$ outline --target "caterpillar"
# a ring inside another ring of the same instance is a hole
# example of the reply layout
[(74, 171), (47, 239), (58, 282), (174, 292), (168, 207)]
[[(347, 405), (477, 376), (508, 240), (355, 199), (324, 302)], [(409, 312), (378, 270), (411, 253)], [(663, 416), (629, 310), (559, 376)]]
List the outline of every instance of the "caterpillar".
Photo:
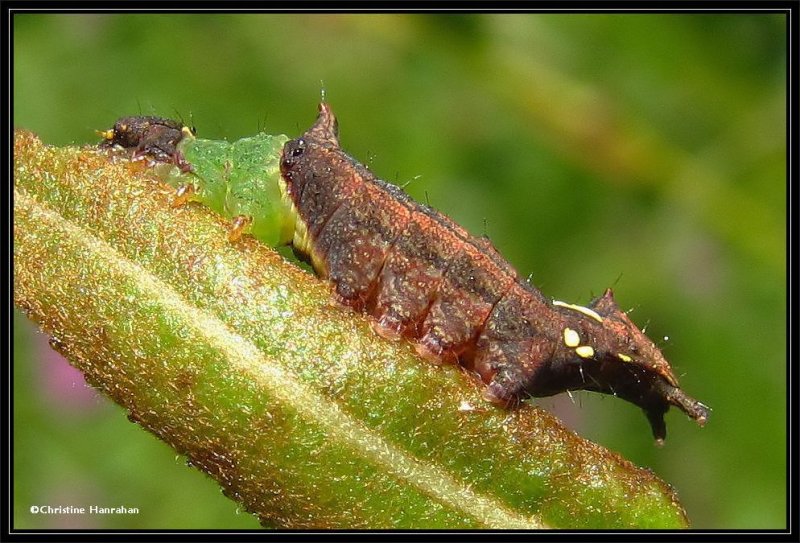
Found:
[[(548, 298), (515, 271), (486, 237), (475, 237), (440, 212), (413, 200), (397, 186), (384, 182), (339, 147), (337, 119), (327, 103), (321, 103), (315, 124), (297, 139), (279, 136), (262, 147), (240, 144), (245, 152), (262, 153), (250, 159), (264, 167), (257, 177), (273, 187), (250, 192), (250, 197), (271, 199), (272, 227), (267, 237), (253, 230), (254, 236), (268, 243), (290, 243), (298, 256), (311, 264), (317, 274), (331, 283), (334, 297), (342, 304), (369, 315), (375, 332), (387, 338), (411, 340), (422, 357), (436, 363), (453, 362), (478, 375), (485, 384), (484, 398), (502, 407), (512, 408), (528, 397), (543, 397), (577, 389), (615, 395), (642, 408), (658, 444), (666, 438), (665, 413), (674, 405), (703, 427), (710, 409), (685, 393), (660, 350), (616, 304), (611, 288), (584, 307)], [(197, 140), (184, 127), (181, 141), (165, 159), (162, 123), (119, 145), (173, 164), (189, 163), (190, 175), (199, 180), (214, 178), (234, 192), (233, 162), (242, 159), (231, 148), (217, 153), (216, 162), (201, 159), (214, 145)], [(259, 210), (223, 204), (215, 191), (187, 183), (186, 173), (170, 176), (179, 206), (189, 193), (224, 215)], [(242, 224), (262, 220), (257, 216), (247, 216), (232, 225), (233, 240), (242, 233)], [(280, 154), (273, 152), (278, 141), (284, 142)], [(121, 141), (109, 130), (105, 139)]]

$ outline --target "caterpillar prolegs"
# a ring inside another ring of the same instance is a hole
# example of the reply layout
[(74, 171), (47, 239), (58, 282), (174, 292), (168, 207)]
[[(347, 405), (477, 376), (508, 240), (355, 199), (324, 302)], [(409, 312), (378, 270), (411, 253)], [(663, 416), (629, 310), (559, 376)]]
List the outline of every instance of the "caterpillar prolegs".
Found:
[[(643, 408), (658, 442), (666, 438), (665, 412), (674, 405), (702, 426), (708, 418), (708, 408), (682, 391), (668, 362), (650, 339), (618, 308), (610, 288), (586, 307), (550, 300), (520, 276), (485, 237), (474, 237), (441, 213), (408, 197), (402, 190), (375, 177), (368, 169), (339, 148), (337, 121), (327, 103), (322, 103), (316, 123), (298, 139), (261, 135), (234, 143), (198, 141), (184, 128), (180, 142), (170, 144), (174, 128), (162, 120), (153, 123), (153, 131), (140, 129), (138, 138), (117, 137), (114, 129), (104, 133), (106, 140), (179, 166), (167, 179), (178, 188), (177, 204), (185, 200), (187, 193), (223, 215), (244, 217), (255, 237), (270, 244), (291, 243), (296, 253), (310, 262), (319, 276), (330, 281), (336, 298), (343, 304), (369, 315), (378, 334), (412, 341), (421, 355), (435, 362), (454, 361), (479, 375), (485, 384), (486, 399), (509, 408), (526, 398), (548, 396), (571, 390), (588, 390), (618, 396)], [(241, 221), (231, 231), (241, 233)]]

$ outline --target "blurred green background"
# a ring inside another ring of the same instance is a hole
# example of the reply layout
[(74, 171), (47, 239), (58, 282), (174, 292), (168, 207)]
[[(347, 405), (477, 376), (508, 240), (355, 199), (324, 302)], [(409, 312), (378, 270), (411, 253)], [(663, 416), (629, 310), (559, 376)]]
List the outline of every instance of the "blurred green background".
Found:
[[(201, 137), (236, 139), (259, 131), (297, 135), (312, 123), (323, 86), (339, 119), (343, 146), (386, 179), (449, 214), (475, 234), (487, 233), (507, 258), (549, 296), (582, 304), (612, 285), (620, 303), (661, 344), (687, 392), (714, 408), (708, 426), (701, 430), (674, 409), (668, 417), (669, 435), (665, 448), (655, 448), (645, 417), (634, 405), (584, 392), (537, 400), (577, 432), (652, 470), (675, 487), (695, 528), (784, 528), (786, 523), (786, 343), (785, 18), (781, 15), (551, 15), (23, 15), (14, 16), (14, 125), (36, 131), (45, 142), (58, 145), (96, 142), (95, 129), (109, 128), (118, 116), (142, 113), (192, 119)], [(46, 338), (20, 315), (16, 316), (14, 376), (15, 528), (256, 528), (259, 524), (222, 495), (215, 482), (189, 468), (170, 448), (126, 420), (123, 410), (87, 388), (79, 375), (49, 350)], [(125, 505), (142, 511), (134, 516), (32, 516), (28, 508), (37, 505)]]

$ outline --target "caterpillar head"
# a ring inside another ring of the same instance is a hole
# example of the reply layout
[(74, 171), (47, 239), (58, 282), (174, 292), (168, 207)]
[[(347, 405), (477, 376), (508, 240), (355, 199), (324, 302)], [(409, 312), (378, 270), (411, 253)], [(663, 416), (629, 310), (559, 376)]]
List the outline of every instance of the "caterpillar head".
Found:
[(568, 323), (562, 334), (563, 349), (570, 351), (570, 358), (580, 364), (580, 388), (615, 395), (640, 406), (646, 414), (657, 442), (662, 443), (666, 435), (664, 415), (671, 405), (677, 407), (702, 426), (707, 420), (710, 409), (681, 390), (671, 367), (658, 347), (631, 321), (614, 300), (612, 290), (608, 290), (587, 307), (554, 302), (566, 309)]

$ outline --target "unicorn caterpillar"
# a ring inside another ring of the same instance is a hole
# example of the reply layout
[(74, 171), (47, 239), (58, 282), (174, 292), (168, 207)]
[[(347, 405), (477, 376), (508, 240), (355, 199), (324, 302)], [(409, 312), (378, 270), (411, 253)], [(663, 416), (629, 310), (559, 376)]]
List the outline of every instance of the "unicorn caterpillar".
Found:
[(112, 130), (103, 133), (106, 145), (134, 149), (134, 155), (176, 165), (165, 180), (176, 187), (175, 206), (193, 199), (232, 219), (229, 237), (234, 242), (245, 232), (272, 246), (290, 244), (301, 259), (309, 261), (318, 275), (331, 282), (334, 295), (340, 303), (371, 316), (374, 330), (386, 338), (411, 340), (422, 357), (437, 363), (455, 361), (479, 376), (486, 385), (484, 396), (495, 404), (510, 408), (529, 396), (540, 397), (580, 389), (615, 395), (643, 408), (658, 444), (666, 437), (665, 412), (674, 405), (702, 426), (707, 420), (710, 409), (682, 391), (668, 361), (650, 339), (619, 308), (610, 289), (585, 307), (549, 299), (522, 278), (485, 237), (475, 238), (443, 214), (413, 200), (400, 189), (377, 178), (368, 169), (339, 148), (338, 123), (328, 104), (322, 103), (316, 123), (298, 139), (263, 134), (231, 143), (195, 139), (193, 131), (167, 119), (138, 117), (121, 118)]

